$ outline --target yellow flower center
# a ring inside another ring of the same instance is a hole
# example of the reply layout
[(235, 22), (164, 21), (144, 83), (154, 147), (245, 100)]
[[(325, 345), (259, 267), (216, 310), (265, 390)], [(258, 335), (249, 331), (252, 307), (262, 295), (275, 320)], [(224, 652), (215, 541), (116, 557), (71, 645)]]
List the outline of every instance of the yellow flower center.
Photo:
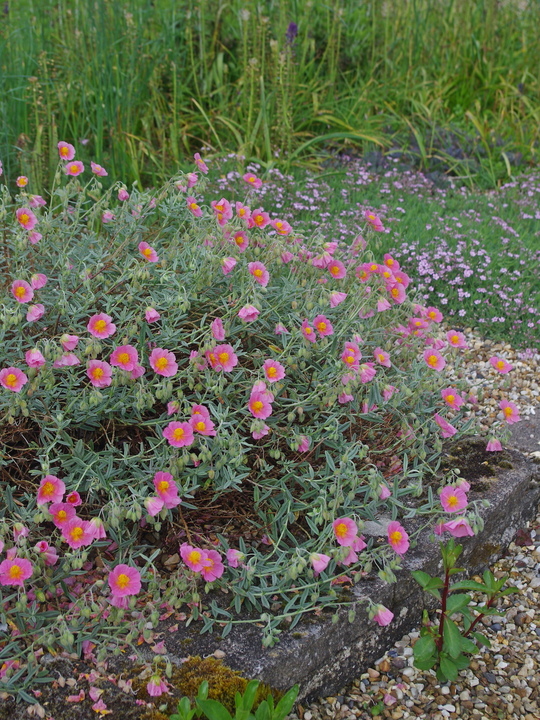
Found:
[(281, 221), (277, 221), (276, 220), (275, 225), (278, 229), (281, 229), (283, 227), (283, 223)]
[(309, 335), (310, 333), (311, 335), (312, 329), (310, 327), (305, 327), (304, 332)]
[(42, 489), (42, 495), (47, 496), (49, 496), (53, 494), (55, 489), (53, 483), (52, 483), (48, 481), (44, 485)]
[(355, 361), (355, 359), (353, 355), (350, 355), (345, 358), (345, 362), (348, 364), (353, 364)]
[(513, 411), (511, 407), (505, 407), (503, 411), (506, 417), (512, 415)]
[(174, 440), (179, 441), (183, 439), (185, 432), (183, 428), (176, 428), (173, 432), (173, 438)]
[(152, 249), (150, 248), (146, 248), (142, 250), (142, 254), (146, 257), (150, 257), (152, 253)]
[(221, 364), (226, 364), (224, 363), (228, 362), (229, 358), (230, 357), (228, 352), (223, 352), (218, 354), (218, 359)]
[(339, 523), (339, 524), (335, 526), (335, 532), (337, 537), (342, 538), (347, 534), (348, 529), (346, 524), (344, 523)]
[(264, 406), (262, 401), (258, 400), (257, 400), (252, 403), (252, 409), (256, 412), (258, 412), (262, 410)]
[(117, 577), (116, 582), (117, 587), (121, 589), (125, 589), (129, 584), (130, 580), (129, 576), (124, 573), (122, 573)]
[(164, 492), (168, 489), (170, 485), (168, 481), (163, 480), (159, 482), (157, 486), (157, 490), (160, 492)]
[(277, 374), (277, 368), (273, 366), (270, 366), (267, 370), (267, 376), (270, 377), (275, 377)]
[(255, 224), (259, 225), (263, 223), (264, 221), (264, 219), (262, 215), (256, 215), (254, 218), (254, 220)]
[(65, 510), (61, 510), (57, 512), (56, 518), (57, 522), (62, 522), (66, 520), (67, 518), (67, 513)]
[(259, 277), (262, 277), (263, 273), (262, 269), (258, 268), (256, 269), (253, 271), (254, 276), (261, 278)]
[(394, 298), (395, 297), (399, 295), (399, 289), (395, 287), (391, 289), (391, 294)]
[(6, 384), (10, 387), (14, 387), (15, 386), (17, 382), (17, 378), (15, 374), (11, 373), (9, 374), (8, 374), (5, 380)]
[(318, 323), (316, 327), (320, 332), (324, 332), (327, 328), (327, 324), (324, 322), (322, 321)]
[(26, 213), (22, 213), (24, 214), (21, 214), (19, 219), (22, 224), (26, 224), (29, 222), (30, 218), (28, 214)]
[(194, 210), (198, 209), (199, 205), (198, 207), (197, 203), (192, 202), (194, 203), (190, 203), (189, 208), (190, 206), (190, 209)]
[(66, 157), (69, 153), (69, 149), (66, 147), (61, 147), (60, 151), (60, 155), (64, 157)]
[(369, 216), (368, 214), (368, 219), (373, 220), (375, 219), (375, 216), (371, 214)]
[(199, 562), (201, 558), (201, 554), (200, 551), (194, 550), (192, 550), (188, 555), (188, 559), (191, 563), (195, 564)]
[(20, 285), (18, 286), (17, 286), (15, 290), (15, 295), (19, 298), (23, 298), (26, 292), (24, 286)]
[(83, 537), (84, 533), (84, 531), (82, 527), (78, 526), (71, 530), (71, 536), (72, 540), (78, 541), (79, 540)]
[(74, 164), (73, 163), (70, 167), (70, 171), (73, 173), (74, 173), (78, 172), (79, 168), (78, 165)]
[(386, 359), (385, 358), (384, 354), (380, 353), (379, 353), (377, 357), (378, 357), (379, 361), (382, 362)]
[(402, 538), (402, 534), (400, 531), (396, 530), (390, 534), (390, 541), (393, 543), (398, 543)]
[(105, 320), (101, 319), (98, 320), (94, 322), (94, 329), (99, 332), (103, 332), (105, 329), (107, 324)]
[(438, 360), (437, 356), (436, 355), (432, 355), (428, 357), (428, 363), (430, 366), (434, 366), (437, 364)]
[(378, 267), (378, 265), (377, 264), (373, 264), (370, 266), (370, 270), (374, 272), (377, 271)]
[(206, 425), (204, 421), (202, 420), (198, 422), (197, 422), (195, 426), (196, 430), (202, 432), (206, 429)]
[(450, 394), (446, 396), (446, 400), (450, 405), (454, 403), (455, 399), (455, 396), (452, 394)]
[(241, 218), (242, 217), (246, 214), (246, 210), (245, 208), (241, 208), (238, 212), (238, 214)]
[(102, 367), (97, 367), (93, 369), (92, 374), (93, 379), (98, 380), (102, 378), (104, 374), (104, 371)]
[(447, 504), (451, 507), (453, 507), (457, 505), (459, 501), (458, 502), (458, 498), (454, 495), (452, 495), (447, 498)]
[(130, 357), (128, 353), (127, 352), (123, 352), (118, 355), (118, 361), (122, 364), (126, 364), (130, 361)]
[(236, 244), (240, 246), (242, 243), (243, 245), (244, 240), (243, 236), (239, 235), (238, 234), (235, 238), (235, 240)]
[(167, 367), (168, 361), (166, 357), (162, 356), (157, 359), (156, 363), (155, 363), (158, 370), (163, 370)]
[(505, 362), (502, 360), (498, 360), (496, 364), (496, 367), (499, 369), (503, 369), (505, 366)]
[(12, 565), (8, 572), (10, 579), (15, 580), (20, 579), (23, 573), (22, 568), (18, 565), (14, 564), (16, 565)]
[(332, 266), (330, 269), (331, 274), (335, 276), (336, 275), (339, 273), (339, 267), (337, 266)]
[(450, 339), (451, 343), (456, 344), (459, 342), (459, 337), (457, 335), (453, 335)]

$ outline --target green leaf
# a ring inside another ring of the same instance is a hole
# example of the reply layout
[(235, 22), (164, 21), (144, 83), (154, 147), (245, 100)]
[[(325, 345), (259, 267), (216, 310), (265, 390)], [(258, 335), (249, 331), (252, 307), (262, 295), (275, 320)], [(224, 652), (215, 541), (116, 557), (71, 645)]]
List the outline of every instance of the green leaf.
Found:
[(435, 577), (434, 577), (429, 580), (424, 589), (428, 590), (435, 589), (440, 589), (444, 587), (444, 584), (441, 578)]
[(294, 685), (279, 701), (271, 715), (272, 720), (282, 720), (290, 713), (299, 692), (299, 685)]
[(461, 634), (456, 624), (446, 616), (443, 623), (443, 646), (445, 647), (452, 658), (457, 658), (461, 650)]
[(426, 635), (419, 638), (413, 648), (413, 654), (416, 661), (423, 662), (432, 657), (436, 651), (436, 645), (433, 637)]
[(269, 707), (266, 700), (260, 703), (256, 711), (254, 716), (256, 720), (271, 720), (271, 716)]
[(458, 669), (456, 665), (452, 660), (445, 656), (441, 657), (440, 669), (441, 673), (446, 680), (455, 681), (458, 676)]
[(259, 685), (259, 680), (251, 680), (247, 685), (244, 691), (241, 701), (241, 707), (249, 713), (253, 705), (255, 698)]
[(507, 588), (505, 588), (502, 592), (501, 590), (500, 596), (503, 597), (520, 591), (519, 590), (516, 586), (511, 586)]
[(491, 648), (491, 644), (489, 639), (482, 634), (478, 632), (473, 632), (472, 635), (480, 644), (488, 648)]
[(458, 670), (466, 669), (469, 666), (470, 662), (469, 658), (462, 654), (460, 654), (454, 661)]
[(197, 698), (196, 701), (197, 705), (208, 719), (209, 720), (233, 720), (231, 715), (221, 702), (209, 699), (203, 700)]
[(430, 575), (423, 571), (412, 571), (411, 574), (416, 581), (421, 585), (421, 587), (425, 588), (428, 582), (432, 579)]
[(476, 644), (469, 639), (462, 636), (461, 639), (461, 647), (462, 651), (467, 653), (476, 654), (478, 651)]
[(452, 591), (459, 590), (475, 590), (485, 592), (487, 587), (483, 584), (472, 580), (462, 580), (464, 581), (459, 581), (452, 585)]
[(426, 660), (420, 661), (415, 659), (414, 663), (415, 667), (421, 670), (428, 670), (434, 667), (437, 661), (437, 657), (433, 656)]
[(467, 607), (470, 601), (471, 601), (471, 597), (467, 594), (456, 594), (448, 597), (446, 611), (448, 615), (452, 615), (453, 613), (460, 612), (463, 608)]

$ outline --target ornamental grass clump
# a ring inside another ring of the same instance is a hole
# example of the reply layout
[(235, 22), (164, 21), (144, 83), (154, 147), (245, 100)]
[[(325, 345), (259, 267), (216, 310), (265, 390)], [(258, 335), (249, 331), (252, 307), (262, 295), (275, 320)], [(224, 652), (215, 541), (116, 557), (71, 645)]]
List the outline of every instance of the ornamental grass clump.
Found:
[[(105, 192), (100, 165), (91, 175), (60, 142), (60, 164), (48, 202), (37, 202), (27, 186), (13, 199), (4, 186), (1, 202), (0, 408), (2, 427), (0, 534), (0, 673), (7, 688), (38, 672), (40, 652), (60, 647), (70, 652), (104, 655), (138, 639), (151, 643), (157, 619), (176, 613), (179, 621), (203, 620), (202, 631), (218, 626), (225, 636), (235, 623), (254, 621), (264, 624), (263, 644), (274, 643), (285, 620), (292, 627), (305, 613), (342, 604), (339, 587), (374, 571), (389, 582), (419, 530), (439, 508), (425, 482), (435, 478), (443, 439), (464, 430), (462, 419), (467, 398), (460, 388), (445, 388), (443, 366), (459, 359), (460, 345), (442, 340), (436, 329), (443, 315), (411, 300), (410, 279), (392, 256), (374, 257), (370, 241), (383, 225), (370, 212), (365, 233), (348, 245), (316, 235), (306, 237), (255, 205), (256, 184), (250, 180), (242, 198), (218, 198), (208, 206), (197, 198), (209, 190), (206, 163), (197, 156), (197, 171), (175, 177), (159, 190), (144, 193), (117, 183)], [(463, 503), (464, 492), (455, 492), (463, 526), (482, 528), (474, 503)], [(387, 535), (377, 539), (363, 534), (365, 520), (390, 519)], [(425, 522), (409, 527), (410, 518), (426, 515)], [(371, 615), (381, 623), (381, 607), (373, 607)], [(440, 483), (455, 486), (452, 473)]]

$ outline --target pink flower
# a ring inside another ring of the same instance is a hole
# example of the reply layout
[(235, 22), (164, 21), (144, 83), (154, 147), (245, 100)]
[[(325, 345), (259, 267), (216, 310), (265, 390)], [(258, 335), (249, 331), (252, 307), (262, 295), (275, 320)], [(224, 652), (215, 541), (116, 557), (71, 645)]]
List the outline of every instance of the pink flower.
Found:
[(189, 423), (173, 421), (171, 422), (163, 429), (162, 434), (173, 447), (187, 447), (193, 444), (194, 439), (192, 427)]
[(248, 221), (251, 215), (251, 211), (249, 207), (244, 205), (240, 202), (236, 200), (235, 207), (238, 218)]
[(31, 287), (26, 281), (22, 280), (15, 280), (11, 285), (11, 291), (14, 298), (20, 303), (28, 303), (33, 299), (34, 295), (33, 289)]
[(333, 334), (334, 330), (332, 325), (330, 321), (323, 315), (319, 315), (314, 318), (313, 323), (314, 326), (321, 337), (329, 336)]
[(445, 389), (441, 390), (441, 396), (448, 406), (454, 409), (457, 409), (463, 405), (464, 401), (455, 388), (450, 387)]
[(130, 194), (128, 193), (126, 189), (122, 188), (118, 191), (118, 200), (122, 202), (126, 201), (130, 198)]
[(491, 357), (489, 361), (494, 368), (501, 374), (506, 374), (512, 370), (513, 366), (503, 359), (496, 356)]
[(300, 441), (297, 448), (297, 452), (302, 452), (300, 453), (307, 452), (309, 449), (311, 444), (311, 440), (306, 436), (305, 435), (301, 435), (299, 439)]
[(53, 368), (59, 368), (75, 366), (80, 364), (79, 358), (73, 353), (64, 353), (63, 355), (55, 360), (53, 364)]
[(29, 233), (28, 238), (29, 242), (34, 245), (38, 243), (42, 238), (42, 234), (36, 231), (34, 231)]
[(194, 217), (201, 217), (203, 213), (201, 208), (197, 203), (195, 198), (189, 195), (186, 199), (186, 203), (188, 208)]
[(180, 407), (180, 405), (178, 401), (171, 401), (167, 403), (167, 414), (170, 415), (175, 413), (179, 411)]
[(178, 366), (174, 353), (165, 349), (159, 348), (155, 348), (150, 355), (149, 360), (152, 369), (158, 374), (165, 377), (171, 377), (177, 374)]
[(257, 208), (252, 212), (248, 222), (248, 227), (257, 227), (261, 229), (265, 227), (271, 223), (270, 218), (268, 213), (263, 210), (263, 208)]
[(311, 563), (315, 574), (317, 575), (324, 571), (328, 565), (331, 559), (330, 556), (320, 553), (311, 553), (309, 557)]
[(356, 523), (351, 518), (345, 517), (337, 518), (332, 524), (336, 540), (339, 545), (347, 547), (352, 546), (357, 536), (358, 529)]
[(202, 405), (193, 405), (191, 412), (191, 416), (190, 423), (193, 429), (193, 431), (206, 436), (215, 436), (216, 432), (214, 429), (214, 424), (206, 407)]
[(133, 371), (138, 364), (138, 352), (132, 345), (122, 345), (115, 348), (110, 358), (110, 364), (118, 367), (126, 371)]
[(113, 212), (109, 210), (107, 210), (102, 213), (101, 219), (104, 224), (107, 224), (115, 220), (115, 216)]
[(214, 211), (216, 218), (221, 226), (225, 225), (228, 220), (232, 218), (232, 209), (230, 203), (223, 197), (219, 202), (213, 201), (211, 202), (211, 206)]
[[(17, 542), (21, 538), (26, 538), (29, 534), (29, 530), (26, 526), (19, 522), (13, 525), (13, 531), (14, 541)], [(8, 556), (9, 558), (10, 551), (8, 551)]]
[(354, 396), (350, 394), (344, 392), (339, 394), (338, 398), (338, 402), (341, 404), (345, 404), (353, 401), (354, 400)]
[(222, 342), (225, 338), (225, 332), (222, 320), (218, 317), (213, 320), (211, 324), (211, 332), (214, 339)]
[(302, 323), (301, 327), (301, 331), (305, 339), (312, 343), (316, 343), (316, 336), (315, 332), (313, 328), (306, 318)]
[(456, 348), (465, 349), (468, 347), (463, 333), (457, 331), (451, 330), (446, 333), (447, 341), (448, 339), (449, 344)]
[(442, 355), (436, 350), (432, 349), (426, 349), (423, 354), (423, 357), (427, 365), (431, 368), (439, 372), (446, 366), (446, 362)]
[(157, 497), (150, 497), (145, 499), (144, 504), (146, 509), (150, 516), (154, 517), (161, 511), (164, 506), (164, 502), (161, 498)]
[(402, 555), (408, 550), (409, 546), (408, 534), (398, 521), (393, 521), (389, 523), (387, 530), (388, 540), (391, 546), (397, 554)]
[(396, 283), (395, 285), (391, 285), (388, 289), (391, 298), (396, 304), (400, 304), (404, 302), (406, 298), (406, 292), (404, 287), (400, 284)]
[(22, 227), (30, 232), (36, 226), (38, 221), (37, 218), (32, 211), (28, 208), (23, 207), (16, 210), (16, 214), (17, 220)]
[(52, 523), (61, 530), (68, 521), (76, 516), (76, 511), (74, 507), (66, 503), (60, 502), (58, 503), (54, 503), (49, 506), (49, 511), (52, 516)]
[(238, 316), (245, 322), (251, 322), (255, 320), (261, 312), (257, 308), (252, 305), (246, 305), (238, 312)]
[(148, 262), (155, 263), (159, 261), (159, 258), (154, 248), (151, 247), (148, 243), (144, 242), (139, 242), (138, 249), (140, 253)]
[(277, 361), (271, 359), (267, 359), (263, 364), (263, 368), (266, 378), (270, 382), (276, 382), (284, 378), (286, 374), (283, 365)]
[(148, 693), (151, 697), (159, 697), (164, 693), (168, 693), (169, 691), (167, 683), (164, 681), (161, 675), (153, 675), (150, 680), (146, 685), (146, 689)]
[(289, 334), (291, 333), (287, 329), (282, 323), (278, 323), (275, 327), (274, 334), (279, 335), (285, 334)]
[(390, 309), (391, 305), (390, 304), (386, 298), (380, 298), (377, 302), (377, 312), (383, 312), (389, 309)]
[(0, 565), (0, 585), (7, 586), (24, 586), (24, 581), (32, 576), (33, 572), (33, 568), (32, 564), (29, 560), (12, 557), (14, 558), (4, 560)]
[(271, 224), (279, 236), (285, 236), (289, 234), (292, 230), (291, 224), (284, 220), (276, 219), (272, 221), (271, 220)]
[(384, 264), (393, 271), (399, 271), (400, 267), (400, 266), (399, 262), (392, 257), (389, 253), (385, 253), (384, 256)]
[(343, 279), (346, 275), (346, 271), (345, 267), (343, 263), (337, 260), (332, 259), (328, 264), (327, 268), (330, 274), (336, 279)]
[(434, 419), (435, 421), (441, 429), (443, 438), (453, 437), (452, 436), (457, 433), (457, 429), (449, 423), (443, 417), (438, 414), (434, 414)]
[(226, 275), (230, 273), (234, 268), (237, 263), (236, 259), (232, 257), (226, 257), (221, 260), (223, 274)]
[(232, 241), (236, 246), (240, 252), (244, 252), (249, 245), (249, 240), (246, 231), (235, 231), (232, 236)]
[(252, 430), (252, 438), (258, 440), (266, 436), (270, 431), (270, 427), (263, 423), (262, 426), (257, 429)]
[(203, 174), (208, 174), (208, 167), (205, 162), (201, 159), (201, 157), (199, 153), (195, 153), (194, 156), (194, 160), (196, 164), (200, 170)]
[(64, 141), (60, 141), (57, 145), (60, 159), (67, 161), (71, 161), (75, 156), (75, 150), (74, 146)]
[(245, 554), (240, 551), (236, 549), (228, 549), (226, 553), (226, 557), (229, 567), (237, 568), (239, 565), (245, 558)]
[(266, 287), (269, 281), (269, 273), (263, 263), (259, 262), (252, 262), (248, 264), (248, 269), (250, 273), (254, 278), (261, 286)]
[(33, 322), (38, 320), (42, 318), (45, 313), (45, 309), (43, 304), (38, 304), (34, 305), (31, 305), (28, 310), (26, 316), (26, 320), (29, 322)]
[(27, 183), (29, 182), (27, 177), (25, 176), (19, 176), (16, 181), (16, 185), (20, 188), (26, 187)]
[(171, 474), (167, 472), (160, 471), (155, 474), (153, 480), (156, 491), (160, 499), (163, 501), (164, 505), (167, 509), (171, 509), (179, 505), (182, 501), (178, 496), (178, 489)]
[(519, 412), (518, 407), (512, 402), (506, 400), (502, 400), (499, 404), (499, 406), (503, 413), (504, 418), (508, 424), (513, 424), (520, 421)]
[(141, 575), (137, 568), (124, 564), (119, 564), (108, 574), (108, 583), (113, 597), (123, 597), (135, 595), (139, 593), (141, 589)]
[(250, 186), (258, 190), (263, 184), (261, 179), (256, 176), (252, 173), (247, 173), (243, 175), (243, 180)]
[(380, 232), (384, 231), (384, 227), (379, 217), (369, 211), (364, 211), (364, 217), (369, 224), (373, 230)]
[(186, 543), (183, 543), (180, 547), (180, 554), (182, 559), (191, 570), (195, 572), (199, 572), (203, 569), (206, 556), (206, 551), (196, 547), (193, 547)]
[(465, 518), (458, 518), (449, 522), (441, 524), (435, 528), (435, 533), (439, 535), (445, 531), (449, 532), (452, 536), (457, 537), (474, 536), (474, 532)]
[(67, 503), (73, 507), (76, 507), (81, 505), (82, 504), (82, 500), (79, 493), (76, 491), (72, 491), (67, 495), (66, 499), (66, 503)]
[(224, 566), (219, 553), (214, 550), (206, 550), (206, 556), (203, 561), (203, 566), (201, 570), (201, 575), (206, 582), (212, 582), (222, 576), (224, 571)]
[(38, 552), (42, 554), (44, 561), (47, 566), (52, 566), (56, 564), (59, 559), (59, 555), (58, 555), (55, 547), (51, 547), (48, 542), (44, 541), (39, 541), (34, 547)]
[(390, 494), (392, 494), (390, 490), (386, 485), (382, 484), (380, 487), (379, 495), (379, 499), (382, 500), (386, 499), (392, 495)]
[(265, 391), (260, 391), (252, 390), (248, 403), (248, 407), (251, 413), (255, 418), (264, 419), (268, 418), (272, 413), (272, 405), (267, 392)]
[(426, 317), (430, 319), (432, 322), (439, 323), (443, 320), (443, 316), (441, 312), (437, 309), (433, 307), (427, 307), (426, 310)]
[(92, 316), (87, 325), (87, 329), (91, 335), (100, 339), (104, 339), (113, 335), (116, 331), (116, 325), (112, 323), (112, 318), (108, 315), (104, 313), (100, 313)]
[(376, 376), (376, 370), (374, 367), (373, 363), (369, 362), (367, 363), (363, 363), (359, 366), (360, 382), (365, 383), (369, 382)]
[(330, 298), (329, 302), (331, 307), (334, 308), (343, 302), (347, 298), (347, 293), (339, 292), (335, 291), (330, 294)]
[(385, 626), (389, 625), (394, 617), (394, 614), (388, 609), (384, 606), (380, 604), (375, 606), (375, 613), (372, 618), (379, 626)]
[(231, 345), (227, 344), (218, 345), (206, 353), (206, 357), (213, 368), (218, 371), (231, 372), (238, 363), (238, 359)]
[(38, 489), (37, 498), (37, 504), (42, 505), (48, 503), (61, 503), (65, 490), (65, 483), (57, 477), (53, 475), (46, 475), (41, 481)]
[(160, 319), (160, 314), (155, 309), (151, 307), (147, 307), (145, 313), (145, 320), (149, 323), (151, 323), (156, 321)]
[(388, 385), (384, 387), (383, 392), (383, 397), (384, 401), (388, 401), (398, 389), (391, 385)]
[(19, 392), (28, 381), (26, 374), (17, 368), (13, 367), (9, 367), (0, 370), (0, 384), (6, 389), (15, 392)]
[(449, 485), (443, 488), (439, 497), (443, 509), (447, 512), (458, 512), (468, 506), (467, 496), (462, 488)]
[(191, 172), (186, 174), (187, 184), (187, 188), (189, 188), (193, 187), (197, 184), (198, 178), (197, 174), (195, 172)]
[(107, 171), (100, 165), (91, 161), (91, 167), (92, 173), (93, 173), (97, 176), (103, 177), (108, 175)]
[(79, 341), (79, 337), (76, 335), (63, 334), (60, 339), (61, 345), (65, 351), (70, 351), (74, 350), (77, 345)]
[(374, 350), (374, 356), (377, 363), (386, 367), (391, 367), (392, 364), (390, 358), (389, 354), (383, 350), (379, 347)]
[(75, 177), (81, 174), (85, 170), (83, 163), (80, 161), (69, 162), (64, 166), (64, 171), (66, 175)]
[(491, 452), (495, 452), (502, 451), (502, 447), (501, 443), (498, 439), (492, 438), (488, 441), (486, 448), (486, 451)]
[(42, 353), (36, 348), (30, 350), (25, 353), (25, 360), (28, 366), (29, 367), (38, 368), (44, 365), (46, 361)]
[(94, 387), (103, 388), (110, 386), (112, 382), (112, 367), (106, 361), (90, 360), (87, 365), (87, 375)]
[(61, 530), (63, 539), (65, 540), (72, 549), (77, 549), (85, 545), (90, 545), (94, 539), (94, 535), (90, 523), (81, 519), (76, 514), (66, 522), (62, 524)]
[(347, 367), (352, 368), (359, 368), (359, 361), (362, 357), (361, 352), (357, 343), (351, 342), (347, 342), (341, 355), (341, 358)]

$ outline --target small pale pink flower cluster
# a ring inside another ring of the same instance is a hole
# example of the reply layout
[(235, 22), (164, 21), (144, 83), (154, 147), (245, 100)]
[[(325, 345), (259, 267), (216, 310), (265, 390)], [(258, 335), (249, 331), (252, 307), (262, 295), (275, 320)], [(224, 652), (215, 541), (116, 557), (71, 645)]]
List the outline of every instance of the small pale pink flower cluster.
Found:
[(193, 547), (187, 543), (183, 543), (180, 547), (180, 556), (185, 563), (192, 571), (201, 575), (206, 582), (212, 582), (221, 577), (224, 571), (224, 566), (220, 554), (214, 550), (205, 550), (197, 547)]

